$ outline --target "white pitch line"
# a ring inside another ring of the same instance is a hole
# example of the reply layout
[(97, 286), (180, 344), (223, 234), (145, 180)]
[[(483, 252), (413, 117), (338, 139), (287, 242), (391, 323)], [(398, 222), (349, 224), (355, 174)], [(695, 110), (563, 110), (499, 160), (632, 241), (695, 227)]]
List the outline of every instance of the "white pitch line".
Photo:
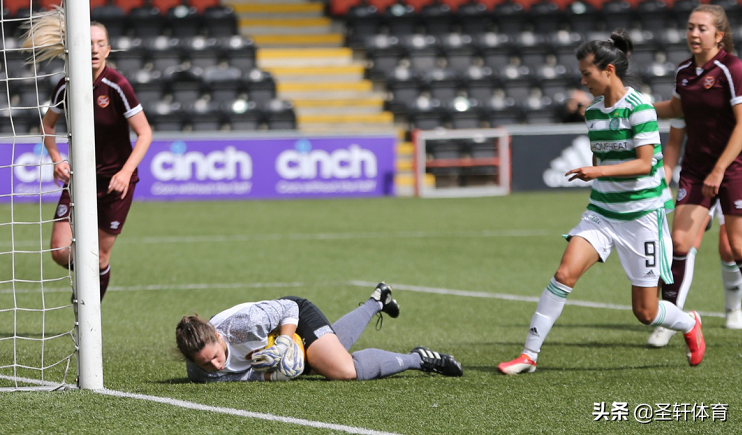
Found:
[[(363, 239), (397, 239), (404, 238), (408, 239), (425, 238), (468, 238), (491, 237), (526, 237), (550, 235), (555, 233), (545, 230), (485, 230), (481, 231), (454, 231), (450, 232), (430, 231), (365, 232), (331, 233), (297, 233), (281, 234), (247, 235), (242, 234), (232, 235), (213, 235), (178, 237), (123, 237), (117, 240), (117, 244), (166, 244), (189, 243), (222, 243), (260, 241), (344, 240)], [(31, 241), (16, 240), (15, 244), (16, 248), (23, 246), (39, 246), (38, 240)], [(2, 242), (0, 247), (6, 248), (11, 244)]]
[[(358, 427), (314, 421), (289, 417), (285, 417), (269, 414), (252, 412), (238, 409), (205, 405), (193, 402), (164, 397), (123, 392), (103, 388), (91, 392), (109, 396), (142, 400), (201, 411), (205, 411), (282, 423), (339, 431), (352, 434), (371, 435), (400, 435), (395, 433), (378, 431)], [(78, 389), (77, 385), (63, 384), (40, 380), (20, 377), (16, 378), (0, 374), (0, 379), (21, 383), (36, 385), (53, 389)], [(23, 390), (24, 386), (18, 389)]]
[[(194, 290), (217, 289), (267, 288), (288, 288), (301, 287), (307, 284), (299, 282), (292, 282), (290, 283), (228, 283), (178, 284), (135, 286), (115, 286), (109, 287), (108, 291), (122, 292), (133, 291), (150, 291), (173, 290)], [(40, 289), (34, 289), (14, 290), (0, 290), (0, 294), (7, 293), (39, 293)], [(45, 288), (43, 292), (47, 293), (70, 292), (72, 287), (52, 288)]]
[[(487, 298), (526, 302), (538, 302), (540, 297), (523, 296), (508, 294), (470, 291), (430, 287), (399, 284), (390, 284), (394, 289), (425, 293), (460, 296), (480, 298)], [(595, 302), (567, 299), (566, 304), (584, 307), (604, 309), (621, 310), (632, 310), (632, 306), (613, 304), (599, 303)], [(372, 287), (379, 283), (375, 282), (354, 280), (347, 283), (354, 286)], [(719, 317), (725, 317), (725, 313), (713, 312), (706, 312), (698, 311), (702, 316)]]
[(213, 412), (243, 417), (263, 420), (331, 430), (354, 434), (371, 435), (398, 435), (393, 433), (377, 431), (358, 427), (327, 423), (296, 418), (278, 416), (270, 414), (251, 412), (237, 409), (204, 405), (192, 402), (162, 397), (122, 392), (113, 390), (104, 389), (102, 390), (95, 390), (94, 392), (105, 395), (143, 400), (165, 404), (189, 409)]
[[(109, 291), (121, 292), (136, 291), (189, 290), (222, 289), (257, 288), (296, 288), (311, 285), (316, 285), (320, 283), (309, 283), (297, 282), (279, 283), (207, 283), (180, 285), (176, 284), (137, 286), (110, 286)], [(507, 300), (538, 303), (540, 297), (462, 290), (398, 284), (393, 284), (394, 289), (424, 293)], [(623, 310), (632, 310), (632, 306), (568, 299), (566, 304), (576, 306), (602, 309)], [(345, 282), (339, 282), (334, 284), (344, 284), (363, 287), (374, 287), (378, 282), (356, 280)], [(63, 292), (70, 292), (69, 286), (62, 288), (45, 288), (44, 292), (48, 293)], [(719, 317), (725, 317), (725, 313), (698, 311), (702, 316)], [(15, 293), (34, 293), (40, 290), (15, 290)], [(7, 293), (13, 293), (13, 290), (0, 290), (0, 294)], [(322, 285), (332, 284), (326, 282)]]

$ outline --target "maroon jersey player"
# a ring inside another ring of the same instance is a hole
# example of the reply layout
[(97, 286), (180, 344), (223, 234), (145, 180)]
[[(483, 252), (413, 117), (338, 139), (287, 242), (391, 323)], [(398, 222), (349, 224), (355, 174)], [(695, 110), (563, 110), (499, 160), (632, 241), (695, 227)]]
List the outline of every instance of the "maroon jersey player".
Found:
[[(113, 246), (124, 225), (133, 197), (135, 184), (138, 180), (137, 167), (145, 155), (152, 141), (151, 128), (129, 82), (119, 73), (106, 65), (106, 60), (111, 51), (106, 28), (98, 23), (91, 23), (91, 36), (96, 164), (97, 185), (99, 253), (100, 281), (100, 295), (102, 300), (110, 280), (110, 257)], [(63, 78), (55, 88), (52, 97), (52, 105), (43, 118), (44, 144), (51, 158), (55, 162), (54, 179), (65, 184), (69, 181), (70, 167), (59, 153), (54, 137), (55, 127), (63, 112), (66, 84)], [(55, 262), (63, 266), (71, 266), (72, 254), (67, 247), (71, 245), (72, 234), (69, 221), (64, 219), (69, 213), (70, 202), (69, 191), (64, 190), (56, 210), (51, 239), (52, 256)], [(138, 137), (133, 147), (130, 138), (130, 127)]]
[[(742, 265), (742, 144), (742, 61), (731, 53), (733, 49), (732, 38), (728, 19), (722, 7), (713, 5), (701, 5), (694, 9), (688, 20), (687, 41), (692, 57), (680, 64), (677, 71), (675, 92), (671, 100), (654, 104), (659, 118), (685, 118), (687, 141), (681, 169), (676, 208), (673, 220), (672, 238), (674, 247), (673, 266), (674, 285), (663, 284), (662, 293), (665, 300), (676, 302), (678, 294), (689, 287), (693, 272), (686, 260), (696, 237), (707, 218), (709, 209), (718, 198), (725, 218), (727, 233), (737, 267)], [(655, 330), (649, 341), (652, 346), (665, 346), (673, 334), (664, 330)]]

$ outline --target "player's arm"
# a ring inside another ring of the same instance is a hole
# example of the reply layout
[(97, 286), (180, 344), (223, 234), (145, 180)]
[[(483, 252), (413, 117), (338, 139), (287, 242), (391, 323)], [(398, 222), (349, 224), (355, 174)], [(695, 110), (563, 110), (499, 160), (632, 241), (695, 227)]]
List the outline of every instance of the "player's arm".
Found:
[(679, 118), (683, 116), (683, 113), (680, 101), (681, 100), (674, 95), (670, 100), (659, 102), (653, 103), (658, 118), (669, 119)]
[(570, 176), (569, 181), (577, 179), (585, 181), (590, 181), (597, 178), (604, 177), (638, 176), (650, 173), (654, 154), (654, 145), (649, 144), (636, 147), (637, 158), (629, 161), (614, 165), (609, 165), (589, 166), (573, 169), (566, 173), (566, 176)]
[(704, 197), (713, 197), (717, 195), (727, 167), (733, 162), (742, 151), (742, 104), (737, 104), (732, 107), (736, 118), (736, 125), (725, 148), (711, 172), (704, 181), (703, 190)]
[(685, 132), (684, 121), (682, 124), (678, 122), (671, 122), (671, 127), (670, 129), (667, 143), (663, 152), (663, 163), (667, 185), (669, 185), (675, 168), (679, 160), (682, 144), (685, 138)]
[(43, 143), (54, 165), (54, 177), (55, 183), (68, 183), (70, 174), (70, 167), (68, 163), (64, 161), (58, 149), (55, 136), (56, 130), (56, 124), (62, 115), (48, 109), (42, 120), (42, 130), (44, 133)]
[(112, 177), (108, 187), (108, 192), (116, 191), (122, 193), (121, 198), (124, 198), (127, 194), (131, 177), (134, 171), (144, 158), (152, 141), (152, 129), (143, 111), (139, 112), (127, 119), (131, 128), (137, 136), (132, 152), (122, 169)]

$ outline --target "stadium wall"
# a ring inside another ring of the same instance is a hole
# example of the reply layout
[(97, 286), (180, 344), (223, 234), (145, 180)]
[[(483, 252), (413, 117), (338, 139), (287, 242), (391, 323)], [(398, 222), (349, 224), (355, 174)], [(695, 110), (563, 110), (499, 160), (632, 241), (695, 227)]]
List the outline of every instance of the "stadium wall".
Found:
[[(164, 201), (336, 198), (385, 196), (395, 195), (396, 134), (311, 136), (281, 132), (260, 134), (220, 134), (216, 139), (213, 133), (156, 134), (150, 149), (139, 167), (140, 181), (136, 189), (135, 200)], [(582, 124), (557, 124), (537, 126), (507, 126), (511, 137), (512, 178), (511, 185), (512, 192), (541, 191), (554, 189), (585, 188), (590, 184), (578, 181), (568, 183), (564, 175), (569, 169), (591, 164), (591, 155), (585, 129)], [(28, 142), (4, 143), (0, 140), (0, 203), (10, 203), (12, 193), (16, 201), (36, 201), (35, 192), (56, 192), (41, 196), (44, 201), (57, 201), (59, 193), (54, 183), (52, 164), (41, 143)], [(664, 144), (669, 126), (662, 122), (660, 127)], [(60, 151), (66, 156), (66, 143), (59, 143)]]
[[(138, 169), (140, 179), (135, 192), (135, 200), (172, 201), (177, 200), (229, 200), (357, 197), (395, 195), (394, 185), (396, 134), (365, 135), (307, 136), (283, 132), (283, 134), (243, 135), (186, 134), (155, 135), (154, 140)], [(41, 196), (44, 201), (56, 201), (60, 193), (54, 183), (52, 164), (41, 143), (0, 143), (0, 202), (10, 202), (12, 196), (17, 201), (39, 201), (32, 193), (40, 192), (56, 192)], [(59, 143), (60, 152), (67, 156), (66, 143)]]
[[(511, 136), (511, 149), (512, 169), (511, 191), (516, 192), (561, 189), (588, 188), (591, 184), (578, 180), (570, 182), (564, 174), (571, 169), (592, 164), (592, 156), (585, 126), (581, 123), (541, 126), (528, 125), (524, 126), (506, 126)], [(662, 143), (666, 143), (666, 136), (670, 126), (662, 121), (660, 128)]]

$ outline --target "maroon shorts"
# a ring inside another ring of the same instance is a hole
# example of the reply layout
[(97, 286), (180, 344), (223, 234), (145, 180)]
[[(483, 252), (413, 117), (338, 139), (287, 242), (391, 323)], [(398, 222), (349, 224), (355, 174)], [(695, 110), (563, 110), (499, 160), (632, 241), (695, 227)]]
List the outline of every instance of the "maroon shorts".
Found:
[[(120, 193), (115, 192), (107, 193), (109, 180), (99, 178), (97, 182), (97, 202), (98, 228), (103, 231), (110, 234), (117, 235), (121, 233), (129, 211), (131, 206), (136, 183), (134, 182), (130, 183), (126, 196), (121, 200)], [(64, 189), (55, 212), (55, 220), (68, 217), (70, 212), (70, 197), (68, 189)]]
[(734, 179), (730, 180), (725, 177), (720, 186), (718, 194), (715, 198), (708, 198), (703, 195), (702, 191), (704, 178), (697, 177), (692, 175), (688, 176), (681, 173), (678, 189), (676, 205), (700, 205), (708, 209), (712, 207), (717, 198), (719, 199), (723, 215), (742, 215), (742, 180), (738, 179)]

